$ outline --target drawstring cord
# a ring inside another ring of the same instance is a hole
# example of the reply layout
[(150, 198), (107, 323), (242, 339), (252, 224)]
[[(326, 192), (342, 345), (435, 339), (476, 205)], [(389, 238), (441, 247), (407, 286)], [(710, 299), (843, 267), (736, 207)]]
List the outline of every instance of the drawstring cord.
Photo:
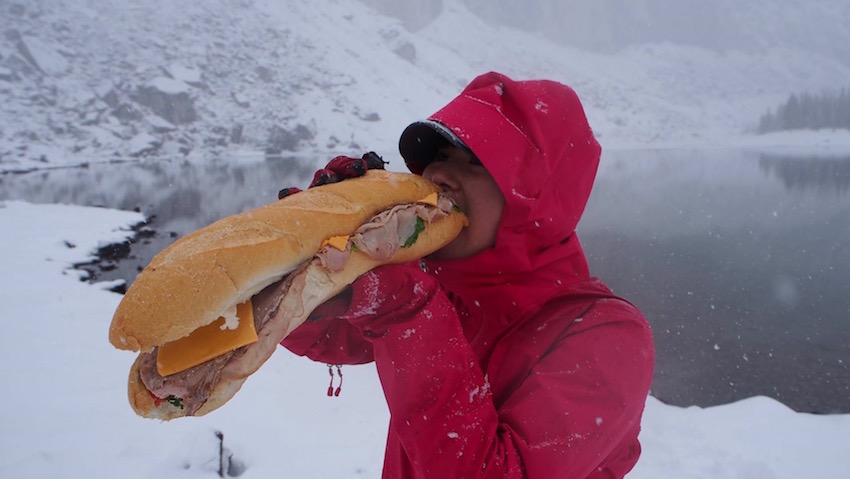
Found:
[[(327, 364), (330, 378), (329, 386), (327, 392), (327, 397), (337, 397), (340, 395), (343, 381), (343, 375), (341, 369), (341, 365), (337, 365)], [(333, 368), (336, 367), (336, 372), (339, 376), (340, 381), (338, 386), (334, 390), (334, 373)]]

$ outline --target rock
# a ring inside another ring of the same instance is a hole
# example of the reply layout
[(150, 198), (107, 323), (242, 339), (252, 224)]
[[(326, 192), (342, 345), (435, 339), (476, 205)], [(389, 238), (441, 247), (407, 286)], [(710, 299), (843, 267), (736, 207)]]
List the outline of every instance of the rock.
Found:
[(280, 155), (284, 150), (291, 151), (295, 150), (299, 140), (295, 134), (279, 126), (274, 126), (270, 129), (266, 144), (265, 153), (268, 155)]
[(79, 117), (81, 125), (86, 126), (91, 126), (96, 125), (100, 122), (101, 111), (97, 110), (87, 110), (80, 112)]
[(298, 124), (295, 129), (295, 133), (298, 138), (302, 140), (309, 140), (315, 137), (315, 134), (313, 130), (305, 125), (301, 124)]
[(17, 75), (16, 75), (14, 71), (4, 67), (0, 67), (0, 80), (11, 82), (19, 79)]
[(361, 112), (359, 108), (355, 107), (353, 113), (359, 118), (364, 121), (371, 122), (376, 122), (381, 120), (380, 115), (375, 112), (371, 112), (367, 113)]
[(231, 128), (230, 135), (230, 144), (241, 144), (243, 139), (243, 127), (240, 123)]
[(34, 37), (20, 37), (16, 43), (16, 47), (19, 53), (37, 69), (46, 74), (54, 76), (61, 76), (69, 70), (70, 66), (70, 62), (56, 50), (53, 46)]
[(160, 117), (155, 115), (148, 115), (145, 119), (151, 126), (154, 132), (159, 133), (164, 133), (173, 131), (177, 130), (175, 125)]
[(282, 153), (282, 151), (295, 151), (302, 140), (307, 140), (312, 139), (315, 135), (306, 125), (298, 124), (292, 132), (279, 126), (275, 126), (271, 128), (266, 144), (265, 153), (268, 155), (277, 155)]
[(210, 136), (204, 139), (203, 145), (206, 147), (227, 147), (230, 132), (226, 127), (216, 126), (212, 128)]
[(147, 156), (156, 152), (161, 145), (161, 141), (152, 135), (145, 133), (141, 133), (132, 138), (129, 142), (128, 151), (129, 156), (134, 157), (140, 157)]
[(260, 80), (266, 83), (270, 83), (274, 82), (275, 76), (274, 71), (267, 67), (263, 66), (259, 66), (254, 69)]
[(231, 92), (231, 96), (237, 105), (243, 108), (250, 108), (250, 101), (242, 94), (238, 92)]
[(165, 94), (174, 95), (182, 93), (189, 93), (190, 89), (189, 85), (181, 80), (165, 77), (157, 77), (147, 83), (147, 87), (157, 90)]
[(155, 114), (175, 125), (186, 124), (193, 122), (198, 119), (194, 104), (194, 99), (188, 94), (189, 86), (182, 82), (165, 77), (161, 77), (144, 86), (139, 87), (132, 96), (134, 101), (149, 108)]
[(120, 99), (118, 94), (114, 89), (110, 89), (100, 97), (108, 106), (114, 108), (118, 106), (120, 102)]
[(416, 49), (414, 45), (410, 42), (404, 42), (393, 50), (395, 54), (412, 64), (416, 64)]
[(112, 109), (112, 115), (118, 119), (123, 123), (127, 123), (139, 120), (139, 119), (143, 118), (143, 114), (131, 103), (122, 103)]
[(42, 73), (34, 67), (32, 63), (20, 56), (19, 54), (14, 53), (4, 58), (3, 63), (4, 67), (11, 71), (14, 80), (18, 80), (21, 77), (29, 77), (42, 75)]
[(168, 76), (172, 79), (180, 81), (197, 88), (203, 88), (204, 86), (203, 76), (201, 71), (196, 69), (178, 64), (172, 64), (165, 68), (164, 70)]

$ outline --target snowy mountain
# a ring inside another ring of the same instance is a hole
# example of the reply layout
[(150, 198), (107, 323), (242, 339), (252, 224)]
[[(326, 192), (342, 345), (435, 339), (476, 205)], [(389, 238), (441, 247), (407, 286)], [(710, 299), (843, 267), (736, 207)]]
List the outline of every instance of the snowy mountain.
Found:
[[(612, 37), (603, 32), (622, 31), (623, 18), (635, 18), (634, 28), (646, 30), (672, 22), (648, 2), (607, 1), (595, 8), (576, 8), (583, 16), (574, 17), (557, 2), (530, 2), (529, 11), (550, 12), (523, 20), (525, 29), (539, 16), (541, 34), (505, 27), (508, 2), (443, 1), (401, 2), (338, 0), (325, 1), (215, 0), (193, 3), (74, 0), (0, 3), (0, 96), (0, 169), (7, 171), (133, 158), (200, 158), (251, 154), (348, 153), (372, 149), (393, 157), (398, 134), (408, 122), (426, 116), (455, 95), (476, 74), (496, 69), (518, 78), (547, 77), (572, 85), (583, 99), (592, 125), (606, 147), (733, 144), (754, 128), (760, 116), (795, 92), (837, 89), (848, 85), (850, 63), (829, 47), (849, 45), (847, 28), (833, 28), (850, 10), (843, 2), (822, 0), (792, 9), (800, 1), (756, 18), (754, 7), (725, 2), (725, 17), (709, 16), (725, 26), (727, 17), (741, 20), (734, 26), (746, 45), (777, 43), (775, 48), (722, 48), (669, 35)], [(599, 26), (597, 38), (582, 47), (607, 47), (607, 54), (577, 49), (568, 38), (552, 38), (553, 18)], [(785, 27), (794, 11), (808, 21), (799, 28), (810, 28), (812, 21), (825, 20), (820, 35), (794, 45), (794, 32)], [(422, 19), (414, 32), (405, 28), (411, 17)], [(774, 33), (788, 30), (788, 36), (780, 43)]]
[[(740, 50), (763, 53), (772, 47), (797, 48), (828, 53), (847, 62), (850, 58), (850, 45), (846, 26), (850, 21), (850, 8), (841, 0), (754, 0), (746, 2), (730, 0), (600, 0), (589, 2), (582, 0), (462, 0), (463, 4), (490, 23), (535, 32), (558, 43), (603, 52), (615, 51), (634, 44), (653, 43), (683, 44), (720, 51)], [(444, 2), (440, 0), (401, 2), (390, 0), (362, 0), (380, 11), (400, 19), (407, 26), (413, 29), (421, 28), (439, 15)]]

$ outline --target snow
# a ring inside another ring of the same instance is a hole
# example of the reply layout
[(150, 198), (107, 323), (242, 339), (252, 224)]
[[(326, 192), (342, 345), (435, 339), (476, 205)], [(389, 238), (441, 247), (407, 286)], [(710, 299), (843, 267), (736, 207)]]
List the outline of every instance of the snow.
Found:
[(290, 477), (379, 477), (387, 415), (375, 372), (368, 368), (345, 368), (345, 388), (339, 398), (326, 398), (327, 368), (281, 351), (222, 409), (207, 417), (164, 423), (138, 418), (126, 402), (126, 377), (135, 354), (114, 349), (107, 340), (108, 325), (121, 296), (108, 290), (113, 284), (87, 284), (71, 265), (91, 259), (94, 250), (105, 243), (123, 241), (130, 233), (129, 226), (144, 219), (139, 213), (63, 205), (39, 205), (10, 201), (0, 206), (0, 249), (0, 268), (5, 272), (0, 297), (3, 306), (4, 334), (0, 336), (0, 375), (5, 387), (0, 404), (0, 448), (0, 476), (22, 478), (81, 477), (214, 477), (218, 447), (215, 431), (223, 431), (226, 446), (249, 468), (243, 477), (272, 477), (283, 473)]
[[(445, 0), (442, 13), (416, 32), (354, 0), (332, 2), (247, 0), (218, 0), (178, 7), (164, 0), (94, 4), (86, 0), (66, 0), (29, 2), (12, 7), (13, 15), (0, 15), (0, 28), (9, 33), (0, 42), (0, 125), (0, 172), (131, 158), (139, 153), (126, 140), (146, 133), (159, 139), (143, 154), (147, 158), (172, 158), (178, 154), (200, 159), (264, 151), (275, 128), (300, 136), (283, 146), (286, 153), (335, 155), (374, 150), (397, 165), (397, 136), (404, 126), (437, 110), (477, 74), (496, 69), (516, 78), (551, 78), (574, 87), (582, 99), (592, 127), (606, 149), (682, 147), (817, 148), (850, 152), (850, 132), (843, 130), (758, 136), (753, 133), (761, 116), (785, 101), (791, 93), (837, 91), (850, 79), (850, 63), (828, 45), (850, 44), (850, 30), (829, 27), (821, 32), (831, 37), (804, 43), (786, 24), (803, 7), (761, 2), (775, 12), (775, 23), (758, 20), (758, 31), (746, 30), (748, 45), (719, 48), (658, 42), (631, 45), (602, 54), (552, 42), (543, 36), (487, 23), (466, 8), (472, 1)], [(149, 107), (138, 103), (140, 87), (185, 96), (198, 117), (175, 127), (145, 120), (153, 115)], [(810, 29), (819, 22), (835, 25), (836, 12), (847, 12), (846, 2), (819, 0), (819, 8), (806, 8), (799, 29)], [(734, 18), (752, 14), (753, 6), (728, 3), (723, 8), (740, 8), (740, 15), (724, 11), (722, 15)], [(821, 52), (796, 45), (826, 45)]]
[(168, 72), (174, 79), (182, 81), (189, 84), (201, 84), (203, 83), (201, 71), (193, 68), (178, 64), (171, 64), (167, 69)]
[[(144, 156), (146, 160), (186, 155), (189, 159), (234, 158), (262, 151), (271, 127), (310, 132), (285, 153), (337, 155), (376, 150), (398, 170), (397, 139), (402, 127), (435, 111), (477, 74), (494, 69), (518, 78), (550, 78), (572, 85), (581, 96), (590, 122), (605, 149), (742, 148), (773, 152), (814, 151), (845, 157), (850, 150), (850, 132), (843, 130), (752, 134), (760, 116), (793, 94), (847, 87), (850, 63), (831, 54), (793, 47), (797, 31), (776, 42), (774, 37), (788, 29), (761, 18), (753, 38), (781, 46), (762, 49), (714, 49), (668, 43), (640, 44), (601, 54), (551, 42), (540, 36), (486, 23), (457, 1), (445, 0), (442, 14), (415, 32), (353, 0), (316, 1), (218, 0), (196, 3), (64, 0), (23, 2), (2, 7), (0, 49), (0, 172), (13, 172)], [(213, 477), (219, 466), (217, 430), (246, 477), (380, 477), (388, 414), (374, 366), (345, 367), (345, 386), (340, 397), (327, 398), (328, 368), (280, 350), (225, 407), (205, 417), (161, 423), (136, 417), (126, 402), (126, 375), (135, 355), (114, 349), (107, 341), (108, 324), (121, 296), (110, 291), (114, 283), (87, 284), (71, 265), (90, 260), (98, 246), (127, 239), (143, 215), (106, 209), (9, 201), (0, 204), (0, 268), (4, 273), (0, 295), (4, 334), (0, 336), (0, 374), (5, 390), (0, 402), (0, 476), (22, 478), (89, 477)], [(773, 399), (757, 397), (710, 408), (668, 406), (649, 396), (641, 436), (643, 456), (629, 478), (850, 477), (850, 415), (798, 414)], [(133, 101), (140, 85), (191, 98), (200, 119), (178, 126)], [(829, 29), (821, 44), (850, 45), (850, 30)], [(136, 109), (138, 118), (120, 118), (114, 112), (124, 104)], [(763, 10), (787, 22), (796, 17), (777, 7)], [(794, 295), (783, 282), (774, 286), (785, 298)], [(830, 4), (847, 16), (844, 0)], [(630, 165), (639, 183), (640, 165)], [(817, 20), (818, 8), (803, 16)], [(239, 142), (229, 133), (239, 128)]]
[(159, 140), (153, 135), (146, 133), (141, 133), (128, 141), (128, 151), (131, 156), (139, 156), (157, 144)]
[[(220, 430), (235, 464), (246, 469), (242, 477), (318, 477), (337, 478), (380, 477), (388, 414), (374, 365), (345, 367), (345, 386), (340, 397), (327, 398), (328, 368), (280, 349), (226, 406), (206, 416), (163, 423), (137, 417), (126, 401), (126, 377), (135, 354), (114, 349), (106, 339), (111, 316), (122, 296), (109, 290), (114, 284), (88, 284), (72, 265), (90, 260), (97, 247), (123, 241), (131, 235), (130, 226), (143, 220), (142, 214), (99, 208), (6, 201), (0, 205), (0, 270), (5, 272), (0, 291), (5, 332), (0, 337), (0, 372), (5, 392), (0, 399), (0, 476), (21, 478), (98, 477), (213, 477), (218, 469), (218, 440), (214, 434)], [(850, 459), (845, 450), (850, 440), (850, 415), (814, 415), (795, 412), (771, 398), (754, 397), (731, 404), (706, 408), (668, 406), (649, 396), (643, 422), (641, 459), (629, 478), (741, 478), (849, 477)]]
[(69, 68), (69, 62), (59, 52), (57, 48), (43, 42), (37, 38), (31, 37), (25, 37), (23, 40), (26, 46), (26, 49), (38, 68), (52, 75), (63, 75)]
[(727, 405), (703, 409), (669, 407), (652, 398), (648, 399), (641, 439), (644, 452), (641, 460), (630, 475), (630, 479), (659, 477), (778, 478), (807, 477), (847, 477), (850, 472), (850, 461), (847, 457), (845, 440), (850, 432), (850, 415), (822, 416), (796, 413), (774, 400), (764, 397), (753, 397)]
[(181, 81), (166, 77), (158, 77), (151, 80), (147, 85), (168, 94), (190, 93), (190, 86)]

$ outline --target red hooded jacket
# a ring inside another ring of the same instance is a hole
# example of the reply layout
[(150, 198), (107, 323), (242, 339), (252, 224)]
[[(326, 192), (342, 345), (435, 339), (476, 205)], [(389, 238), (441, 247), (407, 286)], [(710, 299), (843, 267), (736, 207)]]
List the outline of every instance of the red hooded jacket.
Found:
[[(425, 262), (428, 273), (413, 264), (379, 268), (356, 281), (348, 295), (327, 303), (282, 343), (294, 352), (325, 363), (346, 364), (375, 361), (391, 415), (384, 469), (384, 478), (597, 478), (622, 477), (634, 466), (640, 453), (637, 433), (652, 375), (654, 352), (649, 326), (638, 309), (612, 293), (600, 280), (591, 277), (575, 231), (591, 190), (601, 153), (576, 94), (568, 87), (551, 81), (515, 81), (494, 72), (477, 77), (459, 96), (429, 119), (448, 127), (477, 156), (497, 182), (506, 200), (495, 246), (471, 258)], [(405, 155), (412, 171), (419, 174), (424, 165)]]

